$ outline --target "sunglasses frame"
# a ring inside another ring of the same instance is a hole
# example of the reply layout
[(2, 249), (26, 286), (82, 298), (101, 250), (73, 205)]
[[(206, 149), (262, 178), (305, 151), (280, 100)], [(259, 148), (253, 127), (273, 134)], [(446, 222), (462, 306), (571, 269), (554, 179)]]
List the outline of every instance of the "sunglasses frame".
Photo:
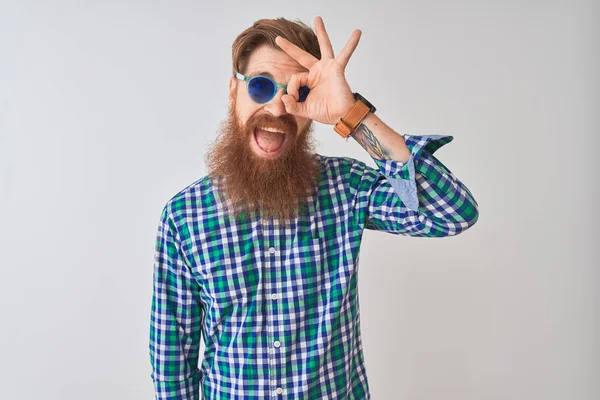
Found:
[[(287, 94), (287, 84), (281, 84), (277, 83), (272, 79), (268, 76), (262, 75), (246, 76), (236, 71), (236, 78), (242, 80), (246, 82), (246, 87), (248, 95), (252, 101), (258, 104), (265, 104), (272, 100), (275, 96), (279, 88), (284, 88), (284, 94)], [(274, 87), (274, 89), (268, 100), (264, 102), (258, 102), (253, 99), (250, 95), (249, 88), (249, 84), (251, 80), (255, 78), (260, 78), (258, 77), (266, 79), (272, 83)]]

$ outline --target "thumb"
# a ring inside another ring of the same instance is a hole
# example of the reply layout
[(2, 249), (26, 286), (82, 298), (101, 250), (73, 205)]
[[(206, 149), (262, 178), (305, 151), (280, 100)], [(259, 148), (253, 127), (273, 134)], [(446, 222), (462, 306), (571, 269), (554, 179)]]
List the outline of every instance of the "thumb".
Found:
[(282, 95), (282, 100), (288, 113), (294, 114), (302, 117), (306, 117), (306, 105), (303, 103), (297, 102), (294, 97), (288, 94)]

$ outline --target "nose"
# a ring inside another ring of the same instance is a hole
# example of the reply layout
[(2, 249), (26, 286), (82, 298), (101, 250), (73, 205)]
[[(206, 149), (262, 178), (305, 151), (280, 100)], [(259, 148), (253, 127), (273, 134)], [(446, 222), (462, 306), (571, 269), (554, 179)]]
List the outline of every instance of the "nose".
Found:
[(265, 110), (274, 116), (279, 116), (284, 115), (288, 113), (283, 102), (281, 98), (284, 93), (284, 89), (279, 87), (274, 97), (264, 106)]

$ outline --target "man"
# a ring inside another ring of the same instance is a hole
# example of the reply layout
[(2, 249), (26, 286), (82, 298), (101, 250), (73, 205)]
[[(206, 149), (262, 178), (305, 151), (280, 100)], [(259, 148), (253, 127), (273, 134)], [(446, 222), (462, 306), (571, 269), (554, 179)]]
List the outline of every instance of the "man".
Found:
[[(179, 192), (168, 201), (161, 214), (156, 245), (150, 339), (152, 375), (157, 399), (370, 399), (362, 350), (357, 285), (359, 251), (363, 229), (379, 230), (400, 235), (435, 237), (458, 235), (478, 220), (478, 205), (469, 191), (432, 153), (454, 138), (440, 135), (413, 136), (397, 134), (377, 117), (375, 107), (350, 89), (343, 73), (362, 33), (355, 29), (343, 50), (335, 57), (321, 17), (315, 18), (316, 34), (307, 25), (282, 19), (260, 20), (239, 35), (233, 45), (233, 75), (229, 83), (230, 114), (206, 158), (210, 173)], [(332, 134), (346, 139), (351, 136), (372, 156), (378, 170), (350, 157), (328, 157), (314, 153), (311, 137), (313, 120), (333, 127)], [(201, 336), (205, 342), (204, 357), (198, 367)]]

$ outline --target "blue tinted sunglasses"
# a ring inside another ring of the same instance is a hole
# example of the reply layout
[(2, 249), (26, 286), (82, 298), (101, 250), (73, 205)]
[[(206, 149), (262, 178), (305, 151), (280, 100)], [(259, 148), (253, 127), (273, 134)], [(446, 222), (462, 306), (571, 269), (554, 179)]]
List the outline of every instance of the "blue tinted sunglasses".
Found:
[[(284, 94), (287, 94), (287, 85), (275, 83), (270, 77), (262, 75), (256, 76), (245, 76), (238, 72), (236, 74), (236, 78), (246, 81), (247, 90), (250, 98), (255, 102), (261, 104), (267, 103), (275, 96), (277, 91), (280, 87), (284, 89)], [(309, 86), (303, 86), (298, 89), (299, 102), (304, 102), (310, 91)]]

